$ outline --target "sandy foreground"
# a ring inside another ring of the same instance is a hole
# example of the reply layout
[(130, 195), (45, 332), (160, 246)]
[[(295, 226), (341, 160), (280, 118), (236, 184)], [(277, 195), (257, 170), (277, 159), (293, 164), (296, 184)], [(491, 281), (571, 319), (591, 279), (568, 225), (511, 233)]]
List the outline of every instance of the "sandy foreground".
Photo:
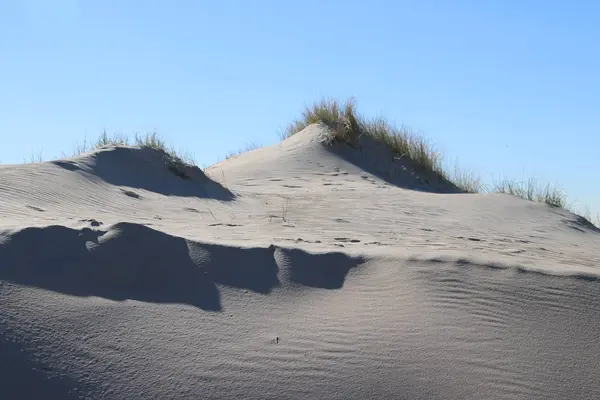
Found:
[(585, 399), (600, 399), (600, 232), (567, 211), (499, 194), (459, 194), (448, 184), (420, 174), (373, 143), (323, 145), (324, 127), (314, 125), (283, 142), (226, 160), (183, 179), (166, 169), (160, 154), (154, 150), (109, 146), (77, 158), (39, 164), (0, 166), (0, 399)]

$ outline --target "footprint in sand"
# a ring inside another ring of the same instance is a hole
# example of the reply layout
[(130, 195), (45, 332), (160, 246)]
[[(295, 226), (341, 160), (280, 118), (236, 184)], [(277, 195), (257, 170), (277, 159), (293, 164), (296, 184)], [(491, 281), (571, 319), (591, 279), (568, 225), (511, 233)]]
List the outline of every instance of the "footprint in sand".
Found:
[(121, 189), (122, 193), (128, 196), (129, 197), (136, 199), (140, 199), (143, 197), (138, 194), (134, 192), (129, 190)]
[(337, 218), (333, 220), (336, 222), (341, 223), (350, 223), (350, 221), (340, 218)]
[(359, 243), (361, 241), (357, 239), (351, 239), (343, 237), (338, 237), (333, 239), (336, 241), (343, 242), (355, 243)]
[(243, 225), (228, 223), (215, 223), (207, 225), (212, 227), (216, 226), (223, 226), (234, 227), (241, 226)]
[(470, 237), (459, 236), (455, 237), (458, 239), (462, 239), (477, 242), (483, 241), (485, 240), (475, 237)]

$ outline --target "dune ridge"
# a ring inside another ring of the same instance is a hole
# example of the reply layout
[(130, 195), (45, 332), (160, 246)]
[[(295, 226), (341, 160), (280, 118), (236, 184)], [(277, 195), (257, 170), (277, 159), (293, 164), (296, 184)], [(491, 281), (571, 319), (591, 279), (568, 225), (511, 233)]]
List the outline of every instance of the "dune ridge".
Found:
[(183, 177), (169, 169), (161, 152), (126, 146), (107, 146), (73, 158), (38, 164), (0, 166), (0, 391), (8, 398), (91, 399), (203, 398), (299, 399), (312, 398), (343, 399), (385, 398), (405, 399), (579, 399), (600, 397), (598, 357), (600, 236), (597, 228), (567, 210), (500, 194), (468, 194), (396, 157), (366, 137), (355, 143), (329, 143), (326, 125), (314, 124), (278, 144), (246, 152), (205, 169), (186, 169)]

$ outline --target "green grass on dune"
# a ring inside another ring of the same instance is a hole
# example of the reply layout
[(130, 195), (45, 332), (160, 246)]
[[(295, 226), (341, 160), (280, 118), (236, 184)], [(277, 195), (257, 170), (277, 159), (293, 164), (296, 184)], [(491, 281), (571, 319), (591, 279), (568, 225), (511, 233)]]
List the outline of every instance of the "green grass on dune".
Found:
[(367, 135), (385, 144), (396, 157), (405, 157), (411, 160), (416, 168), (437, 173), (444, 177), (448, 177), (442, 167), (441, 157), (424, 138), (413, 133), (408, 129), (395, 127), (382, 118), (368, 119), (358, 114), (353, 100), (348, 100), (344, 102), (339, 102), (335, 100), (323, 100), (305, 109), (301, 117), (292, 122), (281, 135), (283, 139), (289, 137), (314, 123), (322, 123), (328, 126), (332, 135), (331, 140), (348, 142), (355, 140), (362, 135)]
[[(151, 148), (162, 153), (168, 158), (169, 162), (180, 165), (196, 166), (195, 158), (189, 153), (183, 153), (176, 150), (173, 146), (168, 146), (164, 140), (155, 132), (142, 135), (136, 134), (132, 141), (127, 135), (117, 134), (110, 136), (104, 131), (95, 142), (85, 139), (83, 143), (76, 146), (75, 150), (70, 156), (77, 156), (82, 154), (102, 147), (107, 145), (128, 146), (132, 145), (141, 148)], [(63, 156), (68, 157), (64, 153)]]
[(535, 179), (530, 179), (526, 182), (519, 182), (512, 180), (504, 179), (493, 184), (492, 190), (493, 192), (509, 194), (518, 197), (532, 201), (535, 201), (557, 207), (564, 208), (566, 207), (566, 195), (560, 188), (548, 184), (544, 186), (538, 185)]
[[(329, 128), (331, 141), (346, 142), (351, 142), (362, 135), (367, 135), (384, 144), (396, 156), (409, 158), (416, 167), (425, 171), (434, 172), (447, 179), (466, 193), (502, 193), (515, 196), (520, 198), (570, 210), (575, 212), (567, 203), (567, 196), (558, 186), (550, 185), (539, 185), (535, 179), (530, 179), (524, 182), (509, 179), (505, 179), (495, 182), (491, 185), (485, 185), (477, 174), (472, 172), (466, 172), (455, 166), (454, 171), (449, 171), (444, 168), (442, 155), (436, 151), (425, 138), (412, 132), (406, 127), (398, 128), (383, 118), (368, 119), (357, 113), (354, 100), (339, 101), (330, 99), (325, 99), (305, 108), (300, 117), (289, 124), (281, 134), (281, 138), (285, 139), (301, 131), (311, 124), (322, 123)], [(592, 219), (588, 210), (582, 217), (589, 221)], [(600, 214), (594, 222), (600, 226)]]

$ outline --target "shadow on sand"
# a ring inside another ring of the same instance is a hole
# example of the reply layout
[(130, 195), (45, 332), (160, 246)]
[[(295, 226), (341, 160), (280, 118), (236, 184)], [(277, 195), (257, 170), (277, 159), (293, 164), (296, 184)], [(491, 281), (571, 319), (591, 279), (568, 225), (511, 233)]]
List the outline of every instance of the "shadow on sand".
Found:
[(371, 138), (363, 136), (353, 145), (346, 143), (335, 143), (327, 149), (346, 161), (392, 185), (407, 189), (435, 193), (465, 193), (461, 189), (438, 173), (431, 171), (421, 171), (408, 159), (398, 158), (383, 144)]
[[(339, 253), (311, 254), (300, 250), (269, 248), (249, 248), (194, 242), (167, 234), (139, 224), (119, 223), (105, 230), (73, 229), (57, 225), (39, 228), (27, 228), (12, 232), (4, 232), (0, 244), (0, 280), (36, 287), (76, 296), (97, 296), (114, 300), (130, 299), (156, 303), (180, 303), (192, 305), (208, 311), (220, 311), (222, 307), (218, 285), (245, 289), (262, 294), (268, 294), (280, 284), (279, 277), (280, 268), (285, 268), (289, 280), (305, 286), (332, 289), (341, 288), (349, 270), (364, 260)], [(275, 251), (282, 251), (286, 258), (283, 264), (278, 263)]]
[(364, 263), (365, 259), (359, 256), (355, 257), (339, 252), (331, 252), (319, 254), (312, 254), (300, 249), (292, 249), (282, 248), (278, 250), (279, 254), (276, 257), (281, 269), (285, 268), (290, 282), (309, 287), (327, 289), (341, 289), (350, 270)]
[(201, 169), (195, 166), (188, 165), (174, 164), (165, 153), (149, 148), (143, 148), (112, 146), (108, 146), (86, 156), (69, 160), (57, 160), (52, 162), (53, 164), (70, 171), (87, 172), (113, 185), (141, 189), (169, 196), (209, 198), (222, 201), (234, 201), (235, 195), (223, 186), (207, 177)]

